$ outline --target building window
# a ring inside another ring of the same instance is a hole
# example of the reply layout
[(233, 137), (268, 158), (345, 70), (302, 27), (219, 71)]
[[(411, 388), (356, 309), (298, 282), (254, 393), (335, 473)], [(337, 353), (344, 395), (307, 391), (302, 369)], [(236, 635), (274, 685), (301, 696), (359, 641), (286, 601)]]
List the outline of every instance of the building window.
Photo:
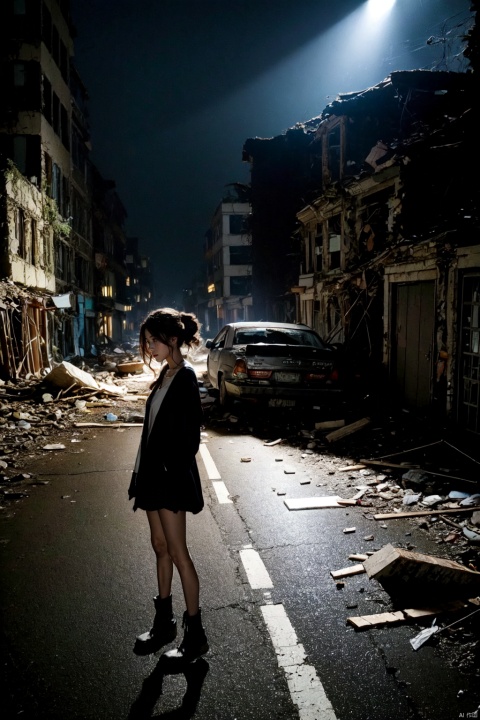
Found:
[(62, 278), (64, 277), (65, 251), (66, 249), (62, 242), (55, 242), (55, 273), (57, 277)]
[(61, 171), (59, 167), (56, 163), (53, 163), (52, 168), (52, 198), (56, 201), (58, 209), (62, 208), (61, 207)]
[(315, 243), (315, 267), (317, 272), (321, 272), (323, 269), (323, 231), (322, 224), (317, 223), (314, 243)]
[(17, 248), (17, 254), (24, 259), (26, 255), (26, 248), (25, 225), (25, 211), (21, 208), (16, 208), (15, 215), (15, 235), (18, 243)]
[(22, 135), (18, 135), (13, 138), (13, 159), (16, 166), (21, 173), (25, 175), (27, 168), (27, 136)]
[(249, 245), (244, 245), (240, 246), (229, 246), (230, 256), (230, 265), (247, 265), (252, 263), (252, 247)]
[(52, 160), (48, 153), (44, 152), (44, 158), (45, 178), (47, 190), (47, 194), (52, 198)]
[(60, 67), (60, 41), (59, 32), (56, 26), (53, 23), (52, 34), (52, 56), (57, 67)]
[(42, 4), (42, 39), (46, 47), (51, 53), (52, 43), (52, 21), (50, 12), (47, 7), (45, 1)]
[(25, 87), (26, 83), (26, 67), (25, 63), (21, 62), (14, 62), (14, 87)]
[(332, 270), (340, 268), (341, 253), (341, 216), (337, 215), (328, 220), (328, 243), (329, 265), (329, 270)]
[(14, 0), (13, 7), (14, 16), (15, 15), (25, 15), (26, 13), (26, 0)]
[(30, 250), (30, 255), (29, 260), (32, 265), (37, 265), (39, 258), (38, 245), (38, 241), (37, 222), (33, 217), (30, 222), (31, 237)]
[(236, 295), (243, 296), (251, 294), (252, 290), (252, 276), (248, 275), (249, 276), (234, 276), (230, 277), (230, 295)]
[(61, 103), (60, 108), (60, 127), (61, 139), (64, 146), (68, 151), (70, 148), (70, 136), (69, 129), (68, 114), (66, 108)]
[(53, 122), (52, 125), (55, 133), (60, 137), (60, 102), (59, 98), (55, 92), (53, 92), (53, 99), (52, 104), (53, 108), (52, 117)]
[(248, 216), (236, 214), (231, 214), (233, 215), (229, 215), (229, 233), (237, 235), (245, 234), (248, 232), (248, 228), (247, 224), (248, 220)]
[(46, 76), (43, 76), (43, 112), (44, 116), (51, 126), (52, 124), (52, 86), (50, 82)]

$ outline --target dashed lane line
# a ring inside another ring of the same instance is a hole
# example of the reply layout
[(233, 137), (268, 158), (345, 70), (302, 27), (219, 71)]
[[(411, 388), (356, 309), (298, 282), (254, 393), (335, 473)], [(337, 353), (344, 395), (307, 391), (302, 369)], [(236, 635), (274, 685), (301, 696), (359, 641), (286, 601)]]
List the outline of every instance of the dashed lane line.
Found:
[(228, 490), (224, 482), (223, 482), (209, 451), (205, 444), (200, 444), (199, 451), (209, 479), (212, 483), (214, 489), (219, 503), (222, 504), (233, 503), (229, 496)]
[[(266, 604), (260, 608), (275, 651), (279, 667), (283, 669), (292, 699), (298, 708), (299, 720), (337, 720), (334, 710), (317, 675), (314, 667), (306, 663), (306, 654), (302, 644), (298, 643), (298, 638), (282, 604)], [(246, 573), (248, 581), (252, 589), (266, 589), (274, 587), (267, 570), (258, 552), (249, 544), (240, 549), (240, 557)], [(231, 502), (225, 485), (206, 446), (201, 443), (200, 452), (208, 476), (214, 487), (219, 503)]]
[(337, 720), (334, 710), (316, 673), (315, 668), (305, 662), (306, 656), (303, 646), (299, 641), (282, 604), (271, 604), (260, 607), (276, 653), (279, 667), (283, 668), (293, 702), (297, 705), (300, 720)]
[(202, 459), (209, 479), (212, 480), (221, 480), (221, 476), (219, 473), (206, 445), (203, 443), (201, 443), (199, 449), (200, 454)]
[(250, 585), (252, 589), (273, 588), (273, 584), (271, 580), (264, 564), (258, 552), (250, 546), (245, 546), (240, 552), (240, 556)]

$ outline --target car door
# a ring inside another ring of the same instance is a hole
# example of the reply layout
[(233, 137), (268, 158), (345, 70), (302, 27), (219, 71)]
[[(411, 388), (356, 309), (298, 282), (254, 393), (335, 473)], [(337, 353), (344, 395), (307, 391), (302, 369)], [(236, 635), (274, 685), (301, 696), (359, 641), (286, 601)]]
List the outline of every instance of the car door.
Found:
[(221, 352), (225, 345), (228, 328), (224, 327), (213, 340), (208, 352), (207, 363), (207, 370), (209, 379), (215, 389), (218, 387), (218, 375)]

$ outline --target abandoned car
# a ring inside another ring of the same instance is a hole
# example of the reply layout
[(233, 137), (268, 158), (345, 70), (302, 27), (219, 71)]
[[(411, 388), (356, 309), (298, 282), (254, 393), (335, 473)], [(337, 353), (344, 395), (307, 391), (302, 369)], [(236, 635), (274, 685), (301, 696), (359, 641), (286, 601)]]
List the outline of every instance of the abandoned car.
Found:
[(299, 407), (320, 408), (334, 404), (342, 396), (342, 384), (339, 370), (338, 349), (325, 343), (318, 334), (307, 325), (269, 322), (238, 322), (225, 325), (215, 338), (205, 341), (208, 350), (207, 365), (208, 377), (213, 387), (218, 390), (220, 404), (227, 407), (234, 399), (259, 403), (271, 407)]

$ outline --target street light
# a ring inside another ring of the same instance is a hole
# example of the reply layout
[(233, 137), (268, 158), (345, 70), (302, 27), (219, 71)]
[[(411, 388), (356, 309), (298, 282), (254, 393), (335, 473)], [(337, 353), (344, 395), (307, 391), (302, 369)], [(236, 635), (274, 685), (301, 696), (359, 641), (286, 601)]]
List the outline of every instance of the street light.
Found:
[(378, 19), (383, 16), (387, 14), (392, 8), (397, 0), (368, 0), (367, 5), (367, 9), (369, 13), (373, 18)]

